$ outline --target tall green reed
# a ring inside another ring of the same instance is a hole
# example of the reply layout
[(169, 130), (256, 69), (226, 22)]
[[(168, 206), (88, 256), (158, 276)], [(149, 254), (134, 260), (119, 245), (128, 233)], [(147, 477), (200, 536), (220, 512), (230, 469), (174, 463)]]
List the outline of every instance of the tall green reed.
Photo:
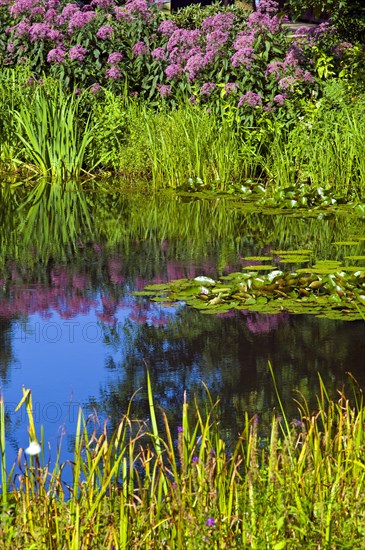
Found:
[[(26, 97), (12, 113), (18, 125), (16, 134), (23, 146), (22, 154), (18, 158), (18, 162), (24, 167), (53, 181), (60, 181), (70, 178), (78, 178), (86, 172), (84, 163), (87, 149), (93, 140), (95, 129), (90, 123), (90, 117), (83, 118), (81, 111), (84, 95), (69, 94), (64, 91), (61, 83), (49, 83), (45, 85), (39, 85), (34, 89), (31, 99)], [(103, 160), (99, 157), (92, 166), (88, 167), (90, 173)]]
[(252, 176), (256, 173), (258, 165), (258, 154), (248, 139), (244, 140), (236, 129), (229, 122), (222, 119), (214, 113), (210, 113), (205, 109), (187, 105), (183, 105), (178, 108), (169, 112), (163, 111), (156, 114), (151, 110), (145, 108), (142, 113), (144, 117), (146, 130), (148, 150), (151, 161), (154, 186), (176, 188), (187, 183), (190, 178), (195, 181), (199, 179), (205, 184), (218, 190), (226, 190), (228, 183), (241, 181)]
[[(179, 549), (264, 548), (277, 550), (302, 548), (341, 549), (362, 547), (365, 535), (363, 528), (365, 469), (365, 407), (360, 393), (354, 407), (341, 391), (337, 400), (331, 400), (321, 379), (317, 410), (312, 412), (299, 394), (297, 403), (299, 419), (294, 421), (286, 416), (276, 387), (281, 415), (273, 415), (271, 427), (264, 427), (258, 417), (244, 417), (241, 434), (224, 437), (219, 428), (219, 402), (214, 402), (208, 391), (204, 410), (184, 399), (180, 426), (175, 434), (168, 421), (168, 414), (155, 406), (151, 379), (147, 378), (147, 395), (150, 405), (150, 424), (132, 420), (130, 407), (113, 434), (94, 417), (85, 418), (79, 410), (73, 460), (61, 465), (58, 460), (52, 471), (42, 456), (25, 460), (21, 450), (17, 461), (21, 472), (13, 478), (2, 509), (13, 510), (5, 524), (0, 522), (1, 548), (73, 549), (106, 548), (131, 549), (154, 548)], [(30, 390), (24, 390), (20, 406), (25, 406), (28, 414), (30, 439), (36, 438)], [(71, 479), (70, 483), (64, 481), (66, 471)]]

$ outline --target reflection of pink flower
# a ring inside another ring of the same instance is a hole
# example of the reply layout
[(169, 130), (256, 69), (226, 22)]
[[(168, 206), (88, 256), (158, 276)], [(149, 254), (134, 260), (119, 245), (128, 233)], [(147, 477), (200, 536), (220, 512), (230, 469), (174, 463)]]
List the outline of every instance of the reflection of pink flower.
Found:
[(282, 322), (287, 322), (289, 316), (287, 313), (273, 314), (262, 314), (254, 312), (246, 311), (240, 311), (246, 317), (246, 321), (247, 327), (252, 334), (266, 334), (273, 331), (277, 330), (279, 326)]
[(89, 284), (89, 279), (85, 274), (75, 273), (72, 277), (72, 286), (77, 289), (84, 289), (88, 288)]
[(136, 290), (143, 290), (144, 287), (148, 284), (146, 279), (140, 278), (138, 275), (135, 279), (135, 286)]
[(116, 257), (113, 257), (109, 259), (108, 264), (108, 271), (111, 282), (115, 284), (120, 284), (124, 282), (125, 281), (125, 277), (123, 276), (121, 272), (122, 268), (122, 264), (120, 258)]
[(143, 324), (147, 322), (148, 318), (148, 316), (143, 312), (137, 312), (133, 311), (130, 315), (130, 319), (138, 323), (139, 324)]
[(160, 284), (166, 282), (166, 278), (164, 278), (161, 276), (158, 275), (154, 277), (151, 282), (153, 284)]
[(103, 323), (116, 325), (115, 324), (117, 323), (117, 320), (115, 316), (108, 313), (102, 312), (97, 312), (96, 315), (99, 321)]
[(223, 313), (220, 313), (215, 315), (216, 317), (225, 318), (234, 318), (237, 314), (237, 312), (233, 310), (228, 311)]
[(66, 271), (60, 269), (56, 269), (51, 271), (51, 281), (53, 286), (59, 287), (63, 287), (67, 286), (68, 282), (68, 275)]
[(165, 327), (167, 324), (168, 320), (164, 314), (162, 313), (164, 312), (160, 312), (160, 314), (156, 316), (156, 315), (151, 317), (151, 324), (156, 327)]

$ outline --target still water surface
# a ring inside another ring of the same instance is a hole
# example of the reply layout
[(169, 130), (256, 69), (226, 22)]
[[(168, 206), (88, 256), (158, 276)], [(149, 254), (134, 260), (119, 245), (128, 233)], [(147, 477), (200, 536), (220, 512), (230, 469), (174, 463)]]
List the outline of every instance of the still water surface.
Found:
[(317, 259), (342, 259), (348, 254), (364, 254), (365, 242), (335, 247), (332, 242), (349, 240), (353, 235), (363, 233), (364, 221), (350, 216), (325, 216), (315, 213), (309, 218), (253, 212), (225, 199), (189, 200), (174, 195), (154, 196), (133, 192), (57, 195), (53, 191), (44, 194), (34, 205), (18, 210), (19, 198), (16, 194), (3, 197), (1, 212), (0, 293), (0, 365), (1, 385), (6, 404), (9, 461), (14, 459), (20, 447), (28, 446), (25, 411), (14, 412), (24, 386), (32, 389), (34, 412), (38, 427), (43, 424), (50, 457), (55, 457), (58, 442), (63, 439), (63, 458), (67, 458), (71, 448), (79, 404), (88, 413), (96, 412), (101, 419), (110, 418), (110, 426), (115, 425), (126, 410), (134, 391), (132, 411), (135, 416), (149, 420), (145, 378), (146, 366), (150, 369), (156, 402), (166, 410), (174, 426), (179, 425), (184, 391), (189, 401), (205, 399), (204, 381), (214, 398), (219, 397), (222, 429), (233, 436), (240, 431), (245, 411), (259, 414), (265, 423), (278, 405), (268, 367), (270, 360), (289, 418), (298, 416), (295, 390), (299, 390), (314, 408), (319, 372), (332, 396), (346, 382), (348, 370), (365, 386), (365, 323), (361, 321), (343, 322), (303, 315), (267, 315), (243, 311), (214, 316), (202, 314), (181, 304), (168, 306), (131, 295), (148, 283), (201, 275), (216, 277), (244, 267), (243, 257), (270, 253), (271, 249), (311, 249)]

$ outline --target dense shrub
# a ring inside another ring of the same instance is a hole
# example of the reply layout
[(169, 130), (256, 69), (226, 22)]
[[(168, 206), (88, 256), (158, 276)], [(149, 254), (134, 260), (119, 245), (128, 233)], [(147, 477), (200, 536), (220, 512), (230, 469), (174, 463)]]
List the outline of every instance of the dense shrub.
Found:
[(196, 18), (179, 14), (174, 19), (164, 19), (163, 13), (156, 4), (148, 4), (146, 0), (127, 0), (125, 6), (117, 6), (113, 0), (92, 0), (90, 6), (81, 7), (75, 3), (66, 4), (59, 0), (0, 0), (0, 15), (5, 34), (1, 46), (0, 60), (2, 65), (12, 67), (26, 63), (37, 76), (44, 72), (60, 79), (70, 88), (91, 86), (96, 93), (102, 84), (115, 92), (127, 92), (153, 102), (163, 101), (173, 104), (183, 96), (197, 103), (215, 103), (231, 116), (238, 108), (243, 116), (251, 117), (265, 111), (277, 111), (289, 104), (318, 95), (317, 61), (327, 43), (330, 30), (327, 25), (321, 25), (312, 33), (291, 38), (282, 26), (283, 20), (277, 14), (277, 3), (272, 0), (262, 0), (258, 11), (247, 15), (243, 9), (232, 7), (220, 10), (210, 6), (210, 14), (201, 21)]

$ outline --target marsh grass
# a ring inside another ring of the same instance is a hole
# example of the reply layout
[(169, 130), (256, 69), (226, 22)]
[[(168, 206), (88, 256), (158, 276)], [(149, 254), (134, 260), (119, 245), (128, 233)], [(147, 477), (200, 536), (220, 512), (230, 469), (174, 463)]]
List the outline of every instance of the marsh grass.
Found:
[(229, 122), (210, 112), (205, 109), (189, 105), (183, 105), (170, 112), (163, 111), (157, 114), (148, 109), (144, 109), (143, 113), (146, 127), (148, 149), (151, 162), (153, 183), (157, 186), (177, 188), (187, 183), (190, 178), (194, 180), (199, 179), (208, 186), (221, 191), (227, 190), (227, 185), (232, 182), (239, 182), (252, 176), (257, 170), (259, 164), (258, 159), (258, 154), (249, 139), (243, 139), (239, 131)]
[[(300, 395), (298, 401), (298, 418), (295, 422), (285, 416), (278, 392), (280, 416), (274, 415), (270, 427), (260, 425), (259, 417), (243, 418), (242, 431), (227, 442), (219, 428), (219, 403), (213, 401), (208, 391), (205, 410), (183, 401), (181, 425), (173, 434), (166, 413), (155, 407), (151, 382), (148, 377), (147, 383), (151, 425), (132, 420), (130, 406), (112, 435), (105, 424), (99, 428), (79, 410), (73, 460), (60, 464), (60, 448), (53, 468), (44, 458), (44, 440), (41, 454), (27, 457), (19, 450), (16, 474), (7, 475), (4, 464), (5, 441), (4, 402), (0, 400), (1, 434), (2, 510), (0, 528), (1, 547), (5, 549), (87, 549), (91, 548), (120, 549), (165, 548), (170, 549), (252, 548), (283, 549), (315, 548), (323, 549), (362, 548), (364, 544), (365, 474), (365, 411), (361, 391), (355, 400), (354, 407), (341, 391), (336, 401), (330, 399), (321, 380), (317, 411), (311, 412)], [(28, 414), (30, 441), (37, 441), (36, 427), (32, 415), (32, 396), (29, 390), (23, 389), (23, 397), (18, 407), (25, 406)]]
[(359, 99), (349, 104), (342, 100), (334, 104), (326, 104), (304, 117), (290, 130), (283, 130), (280, 124), (275, 124), (271, 132), (272, 136), (271, 143), (269, 133), (265, 138), (265, 153), (262, 158), (264, 174), (269, 183), (268, 188), (275, 192), (282, 188), (289, 187), (294, 187), (299, 183), (308, 183), (316, 189), (330, 190), (334, 193), (351, 200), (364, 200), (365, 194), (365, 143), (363, 138), (365, 129), (364, 121), (365, 105), (363, 100)]
[[(17, 125), (16, 135), (23, 147), (16, 161), (25, 168), (52, 181), (61, 181), (71, 178), (80, 178), (85, 171), (85, 157), (87, 148), (91, 144), (96, 128), (90, 124), (90, 117), (83, 118), (80, 114), (80, 109), (83, 99), (83, 95), (69, 94), (64, 91), (61, 83), (36, 86), (30, 100), (27, 96), (12, 113)], [(100, 156), (89, 168), (92, 172), (102, 160)]]

